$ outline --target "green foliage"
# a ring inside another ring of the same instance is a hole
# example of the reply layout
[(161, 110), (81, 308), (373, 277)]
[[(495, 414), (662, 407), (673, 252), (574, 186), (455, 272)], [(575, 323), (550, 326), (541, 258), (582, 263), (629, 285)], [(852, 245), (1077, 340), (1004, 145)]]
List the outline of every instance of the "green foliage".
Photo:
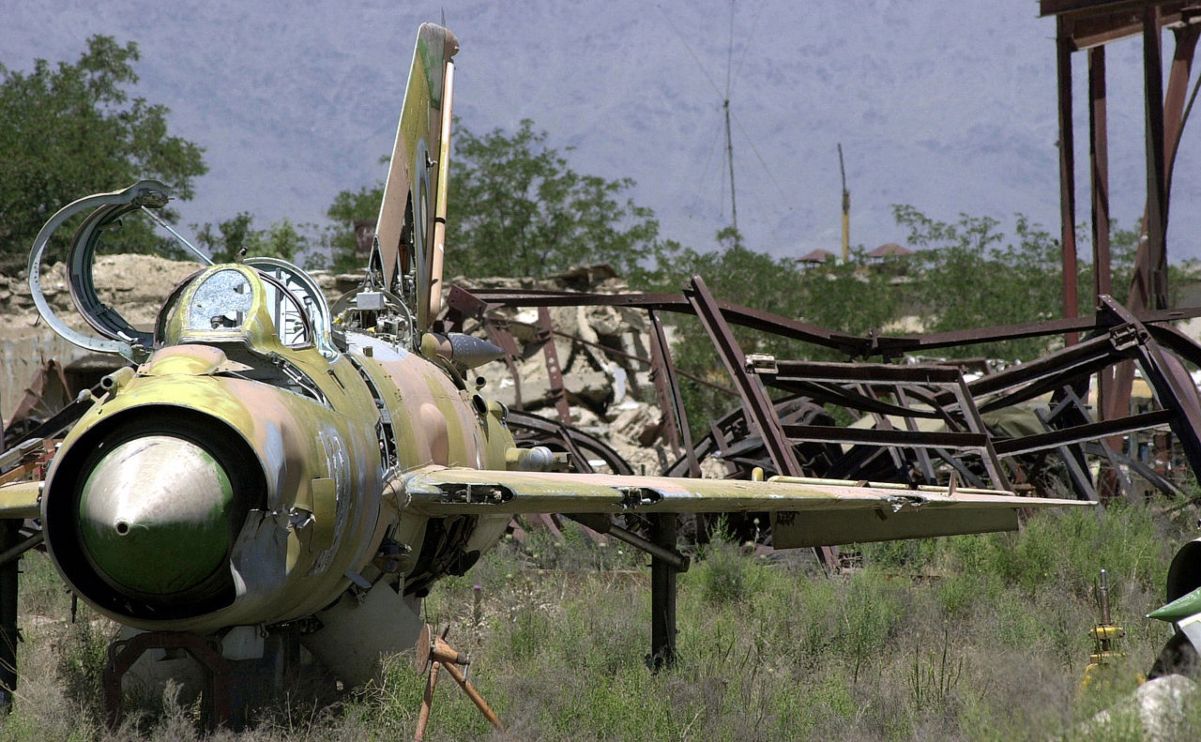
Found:
[[(191, 198), (193, 179), (206, 172), (200, 147), (168, 132), (167, 108), (130, 94), (138, 79), (133, 67), (140, 57), (136, 43), (121, 45), (109, 36), (92, 36), (85, 51), (75, 63), (36, 61), (31, 72), (25, 73), (0, 66), (0, 263), (10, 265), (23, 261), (39, 229), (57, 209), (89, 193), (123, 188), (147, 176), (164, 181), (183, 199)], [(146, 251), (160, 244), (147, 223), (130, 219), (125, 228), (106, 237), (120, 251)]]
[[(928, 331), (935, 332), (1043, 320), (1062, 316), (1060, 254), (1058, 242), (1048, 233), (1019, 214), (1011, 239), (999, 230), (1000, 223), (992, 218), (961, 215), (955, 224), (933, 220), (909, 206), (895, 206), (894, 212), (898, 225), (908, 230), (908, 244), (921, 250), (914, 256), (920, 273), (912, 300)], [(947, 350), (947, 354), (1017, 359), (1029, 359), (1047, 352), (1047, 339), (1036, 338)]]
[(455, 169), (450, 181), (450, 204), (455, 216), (448, 223), (447, 275), (508, 275), (541, 277), (581, 264), (608, 263), (620, 273), (637, 280), (647, 266), (658, 266), (675, 246), (660, 241), (659, 226), (651, 210), (637, 205), (624, 194), (635, 184), (629, 177), (615, 180), (577, 173), (557, 150), (548, 146), (546, 132), (534, 130), (532, 120), (524, 119), (513, 134), (498, 129), (480, 136), (461, 128), (457, 131), (454, 157)]
[(70, 625), (59, 662), (58, 675), (65, 688), (65, 694), (73, 703), (86, 710), (93, 719), (103, 719), (103, 672), (108, 660), (107, 647), (112, 637), (91, 622), (91, 610), (82, 611), (82, 620)]
[[(330, 263), (333, 270), (343, 272), (361, 269), (366, 265), (366, 257), (357, 255), (356, 224), (364, 222), (374, 223), (379, 213), (382, 197), (382, 184), (374, 187), (363, 187), (356, 191), (343, 191), (337, 194), (333, 202), (327, 211), (327, 216), (335, 223), (329, 232)], [(457, 171), (457, 166), (452, 171), (452, 183)]]
[(754, 561), (746, 558), (735, 544), (719, 542), (714, 542), (703, 552), (703, 558), (696, 566), (702, 589), (702, 595), (706, 602), (718, 604), (743, 602), (752, 596), (761, 586), (761, 572)]
[[(442, 581), (425, 603), (426, 620), (451, 628), (450, 642), (471, 657), (471, 679), (505, 723), (508, 737), (520, 739), (926, 739), (1137, 739), (1138, 722), (1123, 710), (1139, 673), (1148, 668), (1171, 630), (1141, 616), (1160, 601), (1162, 570), (1172, 548), (1194, 530), (1143, 507), (1118, 508), (1104, 513), (1037, 514), (1020, 533), (927, 541), (907, 554), (885, 547), (864, 547), (863, 569), (829, 579), (803, 559), (740, 557), (731, 545), (719, 546), (679, 577), (679, 661), (670, 669), (651, 674), (644, 665), (651, 618), (644, 558), (637, 567), (603, 570), (542, 555), (546, 545), (502, 542), (467, 577)], [(380, 683), (324, 711), (291, 706), (244, 734), (248, 740), (411, 738), (425, 682), (410, 667), (410, 653), (390, 658)], [(1102, 565), (1112, 571), (1115, 620), (1128, 632), (1110, 681), (1079, 692), (1080, 676), (1093, 648), (1087, 634), (1097, 617), (1089, 580)], [(72, 626), (28, 625), (22, 660), (30, 674), (29, 651), (54, 647), (68, 682), (94, 680), (104, 638), (87, 622)], [(79, 713), (73, 702), (44, 692), (41, 677), (24, 677), (16, 713), (0, 727), (0, 739), (67, 738), (63, 716)], [(468, 699), (443, 675), (426, 735), (429, 740), (480, 739), (492, 733)], [(116, 737), (191, 738), (191, 713), (168, 698)], [(726, 557), (743, 560), (737, 599), (723, 599), (713, 591), (713, 565)], [(1194, 703), (1168, 737), (1196, 739), (1201, 713)], [(475, 624), (473, 581), (484, 585), (481, 622)], [(953, 611), (946, 606), (947, 585), (967, 598)], [(1115, 708), (1111, 722), (1092, 721), (1095, 713)], [(1042, 556), (1048, 543), (1060, 545), (1050, 563)], [(87, 729), (98, 729), (90, 712), (81, 719)]]
[(309, 233), (303, 232), (287, 218), (261, 230), (253, 228), (253, 216), (247, 212), (240, 212), (235, 217), (221, 222), (215, 226), (211, 223), (206, 223), (196, 228), (196, 241), (209, 252), (215, 262), (233, 262), (241, 255), (248, 257), (273, 257), (295, 262), (300, 257), (309, 253), (315, 246), (316, 239)]
[[(449, 188), (449, 210), (445, 275), (544, 277), (577, 265), (607, 263), (636, 283), (644, 280), (680, 250), (679, 244), (659, 238), (659, 225), (650, 209), (636, 205), (626, 194), (635, 183), (627, 178), (612, 180), (576, 172), (561, 153), (547, 144), (547, 133), (535, 130), (532, 121), (525, 119), (512, 134), (499, 129), (479, 136), (460, 126), (456, 129)], [(326, 214), (336, 223), (330, 238), (333, 264), (339, 268), (360, 267), (362, 260), (355, 256), (355, 222), (375, 220), (382, 197), (382, 185), (338, 193)]]

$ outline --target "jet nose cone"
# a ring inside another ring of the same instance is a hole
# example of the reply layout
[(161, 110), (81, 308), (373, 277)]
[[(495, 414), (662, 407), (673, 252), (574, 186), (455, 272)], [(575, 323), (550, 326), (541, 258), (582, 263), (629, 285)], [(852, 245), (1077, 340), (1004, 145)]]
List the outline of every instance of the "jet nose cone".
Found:
[(201, 446), (181, 438), (153, 434), (125, 442), (100, 459), (85, 480), (79, 502), (80, 533), (85, 554), (99, 574), (114, 587), (149, 595), (178, 594), (202, 586), (224, 566), (233, 534), (230, 521), (233, 496), (229, 475), (217, 460)]

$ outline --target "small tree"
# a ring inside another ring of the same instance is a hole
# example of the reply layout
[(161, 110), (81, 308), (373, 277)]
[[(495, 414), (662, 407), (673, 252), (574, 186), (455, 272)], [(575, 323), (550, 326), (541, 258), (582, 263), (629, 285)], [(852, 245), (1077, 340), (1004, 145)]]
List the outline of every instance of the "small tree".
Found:
[(208, 222), (197, 228), (197, 241), (208, 251), (215, 262), (232, 262), (242, 257), (273, 257), (294, 261), (308, 253), (314, 245), (314, 240), (286, 218), (261, 231), (253, 227), (253, 216), (247, 212), (240, 212), (234, 217), (214, 225)]
[[(579, 264), (607, 263), (636, 283), (650, 279), (650, 272), (681, 250), (679, 244), (659, 237), (659, 224), (649, 208), (639, 206), (624, 194), (635, 184), (628, 178), (611, 180), (575, 172), (560, 153), (546, 144), (547, 133), (535, 131), (527, 118), (512, 135), (498, 129), (480, 137), (459, 126), (455, 131), (449, 180), (449, 207), (446, 261), (446, 275), (488, 276), (493, 275), (543, 277)], [(357, 243), (354, 226), (360, 222), (377, 218), (383, 185), (339, 193), (327, 213), (335, 223), (330, 239), (335, 267), (362, 265), (354, 254)]]
[[(193, 179), (206, 172), (200, 147), (168, 132), (167, 108), (130, 95), (130, 88), (139, 81), (132, 65), (140, 58), (136, 43), (121, 45), (109, 36), (92, 36), (78, 62), (55, 64), (39, 58), (29, 74), (0, 67), (0, 263), (13, 264), (22, 261), (42, 225), (62, 206), (88, 193), (121, 189), (146, 176), (167, 182), (181, 199), (191, 198)], [(126, 226), (105, 236), (108, 243), (124, 251), (147, 251), (160, 243), (144, 220), (127, 220)], [(168, 210), (165, 216), (173, 222), (177, 216)]]

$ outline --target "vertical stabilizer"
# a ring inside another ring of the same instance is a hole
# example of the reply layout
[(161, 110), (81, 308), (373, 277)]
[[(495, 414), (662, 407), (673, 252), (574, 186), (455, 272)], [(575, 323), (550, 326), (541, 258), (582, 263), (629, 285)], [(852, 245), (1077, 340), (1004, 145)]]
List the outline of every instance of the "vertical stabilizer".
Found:
[(441, 243), (444, 238), (446, 183), (449, 161), (450, 85), (453, 79), (452, 57), (459, 51), (458, 40), (449, 30), (427, 22), (420, 27), (383, 195), (370, 264), (384, 287), (401, 294), (416, 316), (418, 331), (426, 330), (438, 305), (433, 295), (440, 294)]

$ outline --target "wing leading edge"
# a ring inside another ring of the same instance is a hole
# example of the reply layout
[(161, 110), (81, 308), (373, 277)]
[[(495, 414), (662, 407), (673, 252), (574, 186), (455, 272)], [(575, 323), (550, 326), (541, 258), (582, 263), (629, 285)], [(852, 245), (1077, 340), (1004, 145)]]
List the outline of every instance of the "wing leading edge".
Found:
[(1020, 508), (1092, 506), (1084, 501), (1020, 497), (1000, 491), (930, 487), (911, 489), (902, 484), (869, 484), (849, 481), (777, 476), (761, 481), (475, 470), (466, 468), (429, 467), (403, 475), (403, 491), (409, 496), (409, 507), (432, 516), (470, 514), (675, 512), (680, 513), (771, 512), (775, 546), (782, 548), (1016, 530)]

